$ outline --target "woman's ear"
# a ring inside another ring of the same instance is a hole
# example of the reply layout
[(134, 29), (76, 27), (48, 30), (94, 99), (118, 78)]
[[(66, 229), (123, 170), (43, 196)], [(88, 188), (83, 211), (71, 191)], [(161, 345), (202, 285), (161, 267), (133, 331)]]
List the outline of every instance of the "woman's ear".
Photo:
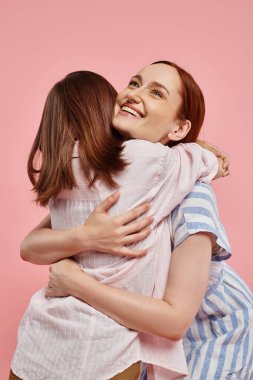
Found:
[(168, 137), (170, 141), (179, 141), (181, 140), (187, 135), (191, 128), (191, 122), (188, 120), (183, 120), (185, 121), (181, 121), (180, 124), (179, 124), (169, 132)]

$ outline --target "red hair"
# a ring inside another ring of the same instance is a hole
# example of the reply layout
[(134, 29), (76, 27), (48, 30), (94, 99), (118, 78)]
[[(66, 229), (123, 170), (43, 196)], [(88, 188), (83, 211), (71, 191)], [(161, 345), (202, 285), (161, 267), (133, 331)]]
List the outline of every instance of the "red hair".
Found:
[(181, 140), (176, 142), (172, 141), (168, 144), (171, 146), (180, 143), (194, 142), (196, 141), (204, 121), (205, 113), (205, 103), (203, 94), (199, 86), (191, 75), (186, 71), (176, 64), (172, 62), (168, 61), (158, 61), (151, 64), (163, 64), (168, 65), (176, 69), (180, 77), (181, 81), (181, 91), (182, 103), (177, 116), (181, 121), (188, 120), (191, 122), (191, 128), (187, 135)]

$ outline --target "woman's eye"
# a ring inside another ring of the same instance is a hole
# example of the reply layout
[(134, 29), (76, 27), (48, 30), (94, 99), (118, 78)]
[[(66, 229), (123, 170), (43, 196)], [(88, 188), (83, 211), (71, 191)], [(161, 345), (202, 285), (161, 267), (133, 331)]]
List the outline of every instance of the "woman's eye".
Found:
[(139, 83), (133, 80), (131, 81), (130, 81), (128, 86), (131, 87), (139, 87)]
[(162, 98), (163, 96), (162, 92), (158, 90), (154, 89), (151, 91), (152, 94), (158, 97)]

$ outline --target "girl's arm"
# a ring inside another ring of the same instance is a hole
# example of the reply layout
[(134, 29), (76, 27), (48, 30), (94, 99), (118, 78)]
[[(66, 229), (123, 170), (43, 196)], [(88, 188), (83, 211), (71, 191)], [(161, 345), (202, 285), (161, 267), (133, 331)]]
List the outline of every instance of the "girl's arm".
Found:
[(161, 300), (137, 294), (124, 290), (108, 286), (100, 283), (82, 271), (78, 265), (71, 260), (64, 260), (51, 266), (49, 286), (47, 290), (47, 296), (61, 296), (72, 295), (84, 301), (124, 326), (135, 330), (153, 334), (173, 340), (178, 340), (182, 338), (193, 320), (199, 308), (205, 293), (208, 281), (211, 258), (212, 244), (211, 235), (204, 233), (199, 233), (189, 237), (180, 244), (173, 252), (170, 266), (167, 286), (164, 298), (165, 299)]
[(212, 151), (210, 152), (214, 153), (218, 160), (218, 171), (214, 179), (227, 176), (230, 174), (230, 158), (228, 154), (223, 151), (218, 147), (206, 141), (197, 139), (199, 140), (195, 141), (201, 146), (206, 149)]
[(137, 207), (119, 216), (110, 216), (107, 212), (119, 199), (120, 194), (117, 192), (104, 200), (92, 213), (85, 224), (69, 230), (52, 230), (50, 216), (46, 216), (40, 224), (27, 235), (21, 244), (20, 252), (22, 259), (35, 264), (51, 264), (65, 258), (67, 258), (81, 251), (92, 250), (133, 257), (140, 256), (146, 254), (146, 250), (134, 251), (126, 246), (145, 239), (150, 231), (148, 226), (152, 222), (153, 218), (149, 216), (137, 221), (133, 221), (148, 211), (149, 207), (147, 203)]

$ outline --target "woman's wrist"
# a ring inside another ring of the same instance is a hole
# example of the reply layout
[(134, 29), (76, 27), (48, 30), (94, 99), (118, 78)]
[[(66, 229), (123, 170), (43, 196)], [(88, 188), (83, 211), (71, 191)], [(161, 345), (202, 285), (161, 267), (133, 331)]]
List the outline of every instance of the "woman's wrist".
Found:
[(84, 224), (79, 226), (74, 229), (72, 237), (75, 241), (75, 245), (79, 248), (79, 252), (82, 251), (94, 250), (95, 251), (109, 252), (110, 243), (112, 239), (110, 235), (111, 231), (107, 231), (105, 226), (99, 228), (92, 224)]
[(92, 290), (92, 286), (99, 284), (92, 277), (83, 272), (80, 267), (80, 270), (70, 271), (65, 274), (64, 278), (65, 286), (70, 295), (75, 296), (73, 297), (84, 299), (82, 300), (86, 301), (86, 297), (88, 297), (88, 295)]
[(78, 251), (79, 252), (86, 251), (92, 249), (91, 245), (89, 229), (86, 225), (81, 225), (79, 226), (74, 228), (67, 231), (68, 237), (67, 235), (68, 242), (73, 245), (72, 246), (77, 254)]

